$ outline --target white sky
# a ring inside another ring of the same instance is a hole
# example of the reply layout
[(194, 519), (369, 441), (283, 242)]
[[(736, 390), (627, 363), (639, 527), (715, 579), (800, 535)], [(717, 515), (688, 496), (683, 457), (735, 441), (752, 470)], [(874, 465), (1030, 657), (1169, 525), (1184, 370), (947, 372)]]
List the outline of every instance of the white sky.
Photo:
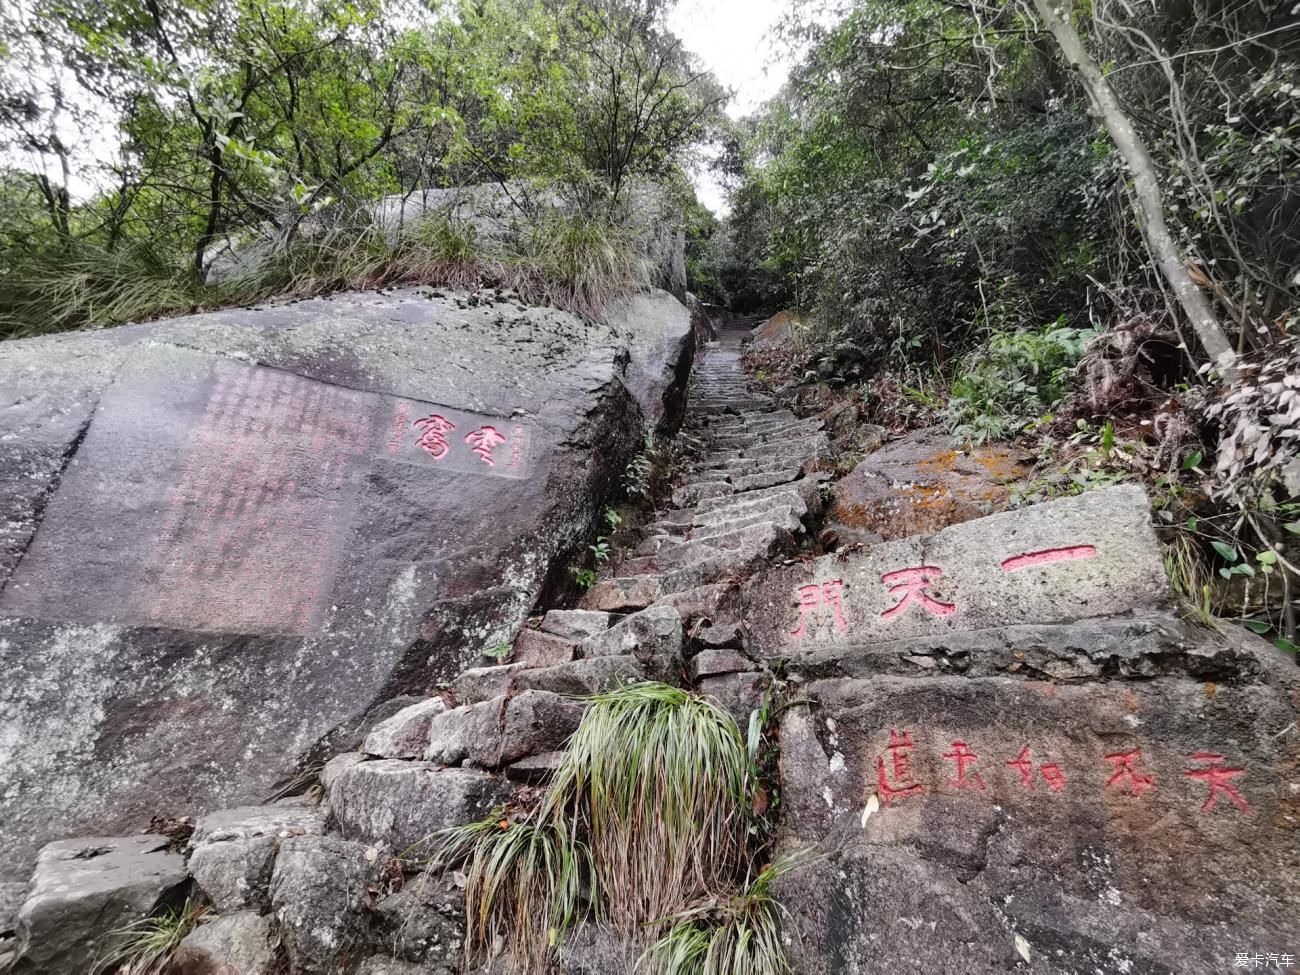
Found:
[[(786, 8), (784, 0), (681, 0), (668, 18), (669, 26), (689, 50), (698, 55), (723, 84), (734, 91), (735, 96), (727, 111), (735, 119), (750, 114), (765, 101), (775, 95), (785, 81), (790, 67), (788, 60), (779, 55), (768, 37)], [(726, 209), (722, 188), (713, 180), (704, 165), (699, 165), (691, 175), (700, 201), (716, 213), (722, 214)]]

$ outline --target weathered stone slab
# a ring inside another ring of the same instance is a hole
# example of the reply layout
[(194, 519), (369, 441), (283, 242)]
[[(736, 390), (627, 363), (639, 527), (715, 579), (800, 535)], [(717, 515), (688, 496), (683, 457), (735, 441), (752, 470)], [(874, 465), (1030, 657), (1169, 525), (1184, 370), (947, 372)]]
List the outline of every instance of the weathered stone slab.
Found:
[(428, 743), (430, 724), (436, 716), (448, 710), (447, 703), (442, 698), (434, 697), (407, 707), (373, 728), (363, 742), (362, 752), (384, 758), (411, 759), (422, 757)]
[(609, 629), (585, 640), (580, 646), (583, 657), (603, 657), (633, 654), (639, 657), (658, 655), (680, 655), (683, 643), (683, 622), (677, 610), (669, 606), (653, 606), (625, 617)]
[(938, 428), (918, 430), (878, 451), (872, 452), (850, 473), (836, 483), (829, 515), (843, 534), (877, 533), (890, 540), (934, 531), (1005, 509), (1010, 495), (1009, 485), (1025, 477), (1030, 458), (1024, 452), (1003, 446), (963, 447)]
[(86, 970), (88, 961), (111, 959), (114, 949), (109, 937), (126, 925), (141, 920), (165, 904), (173, 907), (187, 876), (183, 856), (167, 851), (169, 840), (163, 836), (143, 835), (126, 837), (86, 838), (53, 842), (40, 851), (29, 895), (19, 911), (17, 928), (19, 957), (15, 972), (58, 973)]
[(223, 915), (201, 925), (183, 939), (172, 956), (168, 971), (176, 975), (273, 975), (277, 962), (271, 926), (268, 919), (249, 910)]
[(464, 946), (464, 893), (451, 876), (425, 873), (408, 880), (402, 889), (382, 899), (376, 908), (386, 950), (404, 961), (424, 963), (418, 971), (425, 974), (439, 973), (460, 971)]
[[(917, 958), (941, 958), (965, 972), (994, 973), (1014, 968), (1016, 934), (1054, 972), (1206, 972), (1231, 970), (1236, 950), (1286, 951), (1300, 939), (1300, 895), (1290, 881), (1300, 870), (1300, 850), (1295, 839), (1294, 708), (1284, 684), (1215, 685), (1178, 678), (1069, 685), (1009, 678), (879, 677), (818, 682), (802, 690), (816, 707), (791, 709), (782, 726), (783, 844), (835, 850), (835, 859), (787, 876), (780, 896), (803, 935), (791, 949), (796, 972), (840, 973), (844, 957), (871, 957), (882, 970), (915, 964)], [(917, 925), (899, 925), (899, 916), (916, 917)]]
[(315, 808), (269, 805), (238, 808), (211, 813), (199, 820), (190, 839), (188, 868), (195, 881), (218, 912), (234, 912), (249, 908), (264, 909), (267, 904), (267, 891), (280, 842), (291, 836), (322, 834), (325, 815)]
[(1157, 608), (1168, 602), (1167, 584), (1144, 493), (1137, 486), (1122, 486), (976, 520), (929, 535), (876, 545), (862, 553), (830, 556), (766, 574), (747, 595), (756, 646), (765, 655), (799, 654), (833, 646), (852, 646), (1027, 623), (1053, 623)]
[(347, 838), (391, 847), (398, 853), (429, 841), (436, 831), (480, 818), (509, 795), (509, 785), (488, 773), (467, 769), (440, 769), (430, 763), (380, 760), (355, 765), (333, 782), (329, 794), (330, 812), (341, 834)]
[(585, 610), (553, 610), (545, 614), (541, 627), (542, 631), (567, 639), (581, 640), (607, 630), (615, 619), (611, 613)]
[(25, 879), (39, 843), (68, 831), (111, 833), (144, 827), (154, 815), (176, 816), (257, 801), (294, 773), (301, 756), (355, 748), (384, 700), (408, 693), (426, 697), (489, 646), (511, 640), (535, 604), (554, 565), (579, 547), (645, 429), (669, 421), (691, 345), (687, 310), (662, 292), (643, 295), (624, 311), (645, 319), (601, 324), (507, 300), (415, 290), (339, 296), (5, 344), (0, 351), (0, 668), (0, 879)]
[(577, 646), (576, 641), (542, 631), (525, 628), (515, 640), (511, 662), (522, 663), (532, 667), (543, 667), (564, 663), (574, 659)]
[(378, 884), (384, 865), (377, 850), (333, 836), (287, 838), (278, 855), (272, 879), (272, 909), (282, 948), (294, 974), (323, 975), (337, 971), (340, 953), (363, 956), (378, 946), (378, 934), (373, 923), (371, 886)]
[[(359, 485), (375, 462), (410, 464), (482, 476), (527, 477), (532, 434), (528, 426), (430, 404), (366, 393), (188, 350), (169, 350), (135, 358), (101, 400), (94, 424), (46, 510), (42, 528), (0, 595), (0, 614), (82, 623), (102, 622), (244, 632), (311, 634), (321, 630), (356, 512)], [(487, 447), (474, 448), (455, 432), (462, 429)], [(135, 489), (127, 506), (118, 492), (129, 484)], [(104, 545), (104, 525), (112, 525), (114, 544)]]

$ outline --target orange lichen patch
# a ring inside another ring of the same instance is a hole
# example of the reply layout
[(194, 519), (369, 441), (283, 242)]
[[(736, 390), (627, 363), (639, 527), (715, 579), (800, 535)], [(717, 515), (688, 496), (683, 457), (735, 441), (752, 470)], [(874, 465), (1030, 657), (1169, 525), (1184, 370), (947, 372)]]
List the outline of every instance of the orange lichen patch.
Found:
[(902, 500), (921, 510), (930, 512), (945, 511), (952, 507), (955, 502), (952, 491), (942, 485), (916, 485), (903, 488), (897, 492)]
[(1217, 686), (1215, 682), (1207, 682), (1204, 686), (1204, 693), (1207, 698), (1212, 699), (1217, 695)]
[(977, 450), (970, 455), (970, 459), (979, 464), (991, 475), (1001, 481), (1007, 481), (1017, 479), (1024, 476), (1026, 472), (1025, 466), (1021, 463), (1008, 451), (1000, 449), (990, 449), (988, 450)]
[(957, 459), (961, 457), (961, 453), (954, 449), (946, 449), (938, 452), (917, 462), (917, 467), (936, 472), (948, 472), (953, 470), (953, 466)]
[(833, 505), (831, 512), (831, 517), (847, 527), (872, 530), (877, 523), (876, 512), (872, 506), (868, 505), (849, 504), (838, 502)]

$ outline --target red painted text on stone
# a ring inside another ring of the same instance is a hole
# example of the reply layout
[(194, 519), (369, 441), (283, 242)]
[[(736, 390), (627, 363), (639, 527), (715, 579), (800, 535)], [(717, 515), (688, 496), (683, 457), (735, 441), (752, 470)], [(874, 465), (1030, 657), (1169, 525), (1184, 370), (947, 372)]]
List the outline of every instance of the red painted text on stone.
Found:
[(496, 446), (506, 442), (507, 438), (491, 426), (484, 426), (464, 436), (465, 442), (470, 444), (472, 451), (490, 466), (495, 466), (493, 451)]
[[(1016, 769), (1020, 776), (1023, 785), (1032, 790), (1035, 786), (1034, 768), (1031, 756), (1031, 750), (1029, 746), (1025, 746), (1015, 760), (1005, 762), (1008, 766)], [(1062, 791), (1065, 785), (1065, 776), (1060, 766), (1055, 763), (1044, 763), (1039, 766), (1038, 770), (1049, 789), (1054, 792)]]
[(1094, 545), (1082, 545), (1025, 553), (1005, 560), (1002, 564), (1002, 570), (1007, 573), (1030, 567), (1057, 562), (1094, 558), (1097, 552)]
[(899, 598), (894, 606), (881, 613), (882, 618), (891, 620), (900, 615), (914, 602), (930, 614), (941, 617), (950, 615), (956, 611), (956, 605), (941, 602), (925, 592), (926, 587), (934, 580), (942, 576), (942, 570), (932, 566), (920, 566), (887, 573), (881, 577), (881, 582), (890, 588), (890, 595)]
[(1116, 787), (1122, 790), (1127, 786), (1133, 796), (1140, 796), (1143, 792), (1156, 787), (1154, 778), (1141, 772), (1137, 767), (1141, 757), (1138, 749), (1132, 751), (1105, 755), (1104, 759), (1112, 764), (1113, 773), (1106, 783), (1106, 787)]
[(820, 584), (811, 584), (800, 587), (796, 590), (800, 614), (798, 626), (790, 635), (793, 639), (800, 639), (806, 634), (808, 621), (818, 609), (824, 608), (832, 610), (836, 626), (841, 633), (847, 632), (848, 626), (843, 613), (842, 601), (843, 585), (842, 580), (833, 580)]
[(413, 425), (421, 432), (416, 445), (426, 452), (435, 460), (441, 460), (448, 454), (450, 447), (446, 438), (447, 433), (455, 429), (455, 424), (440, 415), (435, 414), (416, 420)]
[(911, 781), (910, 760), (908, 752), (913, 746), (909, 731), (904, 731), (900, 737), (899, 731), (891, 729), (888, 749), (891, 754), (891, 764), (893, 776), (893, 785), (889, 782), (883, 757), (878, 757), (877, 764), (878, 792), (886, 805), (896, 799), (900, 799), (923, 792), (923, 786)]
[(958, 788), (971, 788), (982, 791), (986, 788), (979, 773), (967, 773), (967, 766), (977, 762), (978, 758), (965, 741), (955, 740), (952, 744), (952, 751), (943, 755), (946, 760), (954, 761), (956, 768), (956, 777), (951, 781), (952, 785)]
[(1230, 781), (1246, 772), (1241, 768), (1229, 768), (1224, 765), (1225, 756), (1216, 753), (1198, 752), (1192, 754), (1191, 758), (1206, 767), (1183, 772), (1186, 777), (1204, 781), (1208, 787), (1208, 795), (1201, 808), (1202, 813), (1209, 813), (1214, 809), (1219, 794), (1224, 794), (1241, 812), (1249, 814), (1249, 807), (1244, 799)]

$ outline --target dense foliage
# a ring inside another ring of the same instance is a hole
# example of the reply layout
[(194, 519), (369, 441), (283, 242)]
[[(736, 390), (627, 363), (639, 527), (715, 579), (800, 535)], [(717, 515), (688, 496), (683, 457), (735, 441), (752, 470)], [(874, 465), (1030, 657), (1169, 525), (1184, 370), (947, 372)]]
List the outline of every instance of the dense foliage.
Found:
[[(680, 154), (711, 126), (724, 94), (664, 27), (661, 0), (308, 0), (25, 0), (0, 12), (0, 147), (13, 166), (0, 170), (0, 333), (118, 321), (151, 311), (222, 299), (203, 286), (215, 257), (254, 231), (285, 256), (325, 222), (348, 222), (350, 261), (369, 243), (361, 232), (376, 200), (387, 195), (488, 182), (500, 185), (527, 217), (541, 198), (563, 197), (570, 210), (609, 221), (630, 205), (629, 182), (648, 177), (680, 187)], [(319, 245), (306, 272), (300, 257), (265, 289), (284, 290), (296, 275), (331, 276)]]
[[(1157, 314), (1176, 329), (1130, 204), (1131, 179), (1054, 43), (1021, 5), (907, 0), (862, 0), (828, 29), (816, 18), (795, 19), (790, 28), (811, 47), (785, 92), (751, 126), (726, 247), (757, 254), (762, 265), (780, 272), (777, 289), (764, 277), (769, 303), (797, 303), (816, 312), (826, 372), (844, 378), (892, 368), (943, 368), (996, 332), (1037, 329), (1060, 318), (1079, 329)], [(1181, 0), (1157, 5), (1098, 3), (1075, 19), (1158, 165), (1171, 223), (1194, 271), (1216, 299), (1219, 313), (1245, 349), (1266, 346), (1295, 324), (1300, 221), (1300, 33), (1284, 5), (1230, 5)]]

